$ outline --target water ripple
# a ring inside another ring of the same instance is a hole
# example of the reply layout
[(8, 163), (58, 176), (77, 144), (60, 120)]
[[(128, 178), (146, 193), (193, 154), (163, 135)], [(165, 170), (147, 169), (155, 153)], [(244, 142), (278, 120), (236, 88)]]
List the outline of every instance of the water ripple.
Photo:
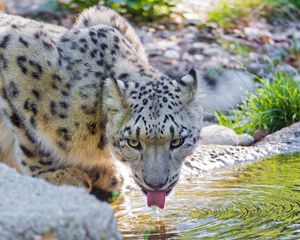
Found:
[(145, 196), (137, 190), (125, 194), (114, 206), (119, 227), (125, 239), (197, 239), (201, 238), (210, 239), (300, 239), (300, 154), (292, 156), (272, 158), (252, 165), (242, 166), (237, 169), (233, 168), (216, 172), (204, 178), (195, 180), (191, 183), (180, 183), (173, 194), (167, 199), (167, 208), (159, 212), (150, 208), (145, 207)]

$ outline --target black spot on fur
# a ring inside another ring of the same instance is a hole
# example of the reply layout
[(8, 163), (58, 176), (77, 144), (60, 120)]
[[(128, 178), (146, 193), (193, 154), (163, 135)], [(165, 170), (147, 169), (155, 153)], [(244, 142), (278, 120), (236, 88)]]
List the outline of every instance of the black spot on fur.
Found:
[(9, 95), (11, 98), (15, 98), (18, 97), (19, 93), (19, 89), (18, 89), (16, 84), (14, 82), (10, 82), (9, 84), (8, 91)]
[(44, 41), (43, 40), (43, 44), (46, 49), (48, 49), (48, 50), (53, 48), (53, 45), (51, 43)]
[(34, 89), (32, 89), (32, 93), (34, 97), (38, 100), (42, 99), (41, 98), (41, 94), (38, 90)]
[(20, 147), (22, 151), (25, 155), (26, 157), (31, 158), (35, 156), (35, 154), (27, 148), (25, 146), (21, 145), (20, 146)]
[(39, 164), (41, 164), (43, 166), (48, 166), (52, 165), (53, 162), (50, 160), (39, 160)]
[(67, 109), (68, 109), (70, 105), (69, 104), (68, 102), (62, 101), (60, 102), (59, 103), (59, 104), (62, 108)]
[(0, 54), (0, 61), (2, 66), (1, 67), (1, 68), (6, 69), (7, 69), (8, 65), (7, 63), (7, 59), (2, 55), (4, 54)]
[(25, 130), (25, 135), (28, 140), (32, 143), (35, 144), (36, 142), (36, 141), (32, 134), (27, 130)]
[(63, 119), (65, 119), (69, 117), (64, 113), (59, 113), (58, 116)]
[(58, 86), (54, 81), (51, 85), (53, 89), (58, 90), (60, 88)]
[(52, 77), (53, 80), (57, 81), (61, 81), (62, 80), (60, 76), (56, 74), (53, 74)]
[(24, 105), (23, 105), (25, 110), (32, 111), (34, 114), (35, 116), (38, 112), (37, 105), (30, 100), (31, 99), (26, 99), (24, 103)]
[(98, 42), (98, 40), (94, 38), (91, 38), (92, 42), (96, 45)]
[(27, 59), (25, 56), (19, 56), (16, 58), (17, 62), (17, 63), (21, 70), (23, 74), (26, 74), (28, 70), (27, 69), (25, 66), (25, 61), (26, 63)]
[(81, 107), (81, 108), (86, 115), (92, 115), (96, 113), (96, 107), (92, 106), (88, 106), (84, 105), (82, 106)]
[(31, 116), (30, 121), (31, 125), (35, 128), (37, 127), (37, 122), (35, 117), (33, 116)]
[(59, 40), (62, 42), (66, 42), (70, 41), (70, 39), (63, 37)]
[(137, 127), (136, 130), (136, 135), (138, 139), (140, 135), (140, 127)]
[(13, 125), (19, 128), (21, 127), (21, 122), (19, 117), (14, 112), (10, 117), (10, 119)]
[(40, 64), (35, 61), (31, 60), (29, 60), (29, 64), (35, 69), (35, 72), (31, 72), (33, 73), (31, 74), (33, 78), (38, 79), (40, 79), (42, 74), (43, 70)]
[(42, 168), (38, 166), (30, 166), (30, 171), (32, 171), (33, 172), (38, 170)]
[(69, 92), (68, 92), (64, 90), (62, 90), (61, 93), (63, 96), (69, 96)]
[(32, 77), (39, 80), (40, 79), (40, 75), (38, 73), (34, 72), (32, 72)]
[(21, 44), (28, 48), (29, 47), (29, 43), (21, 37), (19, 37), (19, 40)]
[(107, 143), (106, 137), (103, 135), (100, 137), (100, 139), (97, 146), (99, 149), (104, 149)]
[(50, 173), (49, 172), (51, 173), (56, 171), (58, 169), (56, 168), (49, 168), (49, 169), (41, 171), (36, 174), (36, 176), (39, 175), (46, 173)]
[(104, 50), (108, 48), (108, 45), (104, 43), (101, 44), (101, 49)]
[(65, 141), (70, 141), (71, 139), (71, 134), (69, 130), (67, 129), (69, 128), (61, 127), (59, 128), (58, 128), (56, 132), (57, 132), (58, 136), (62, 137)]
[(87, 126), (87, 128), (92, 135), (95, 135), (97, 132), (96, 123), (94, 122), (90, 123), (89, 123), (85, 126)]
[(120, 74), (118, 78), (120, 79), (124, 79), (128, 77), (130, 75), (127, 73), (124, 73)]
[(56, 115), (57, 111), (57, 103), (56, 105), (55, 101), (51, 101), (50, 104), (50, 111), (52, 115)]
[(7, 36), (4, 36), (2, 41), (0, 43), (0, 48), (6, 48), (10, 40), (10, 35), (5, 35)]
[(174, 137), (175, 131), (173, 126), (171, 125), (169, 129), (172, 137)]
[(43, 70), (42, 69), (41, 65), (35, 61), (31, 60), (29, 60), (29, 64), (33, 67), (39, 72), (37, 73), (42, 73)]
[(36, 31), (38, 32), (34, 33), (34, 37), (35, 39), (39, 39), (41, 35), (41, 32), (40, 31)]
[(62, 141), (58, 141), (56, 142), (58, 146), (62, 149), (66, 151), (67, 149), (67, 143)]
[(87, 27), (88, 27), (89, 21), (88, 19), (84, 19), (83, 22), (84, 26)]
[(107, 32), (102, 29), (98, 29), (97, 32), (98, 39), (99, 38), (106, 38), (107, 37), (106, 33)]

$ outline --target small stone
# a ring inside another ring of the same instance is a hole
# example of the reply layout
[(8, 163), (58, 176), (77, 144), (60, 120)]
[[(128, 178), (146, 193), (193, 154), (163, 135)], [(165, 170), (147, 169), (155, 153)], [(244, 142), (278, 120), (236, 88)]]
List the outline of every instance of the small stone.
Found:
[(223, 50), (219, 48), (207, 48), (203, 50), (203, 54), (207, 56), (217, 56), (221, 54), (222, 51), (223, 53)]
[(300, 76), (298, 75), (297, 75), (293, 77), (294, 81), (295, 81), (300, 83)]
[(204, 56), (199, 54), (195, 54), (197, 55), (194, 55), (194, 59), (197, 61), (201, 61), (204, 60)]
[(292, 76), (297, 75), (297, 70), (295, 68), (288, 64), (283, 64), (285, 65), (279, 65), (277, 68), (277, 72), (282, 72), (284, 73)]
[(180, 57), (180, 55), (178, 51), (174, 50), (173, 50), (169, 49), (171, 50), (167, 50), (164, 52), (164, 56), (168, 58), (177, 59), (181, 58)]
[(238, 145), (243, 146), (249, 146), (253, 144), (254, 142), (254, 138), (251, 136), (247, 134), (242, 134), (238, 136)]

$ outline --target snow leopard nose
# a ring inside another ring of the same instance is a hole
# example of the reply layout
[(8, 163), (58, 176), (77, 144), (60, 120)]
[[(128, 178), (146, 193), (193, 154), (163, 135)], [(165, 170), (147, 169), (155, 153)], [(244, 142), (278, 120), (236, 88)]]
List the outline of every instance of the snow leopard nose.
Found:
[(168, 181), (168, 177), (164, 180), (156, 179), (154, 182), (153, 180), (151, 181), (148, 180), (147, 182), (146, 178), (143, 178), (143, 179), (147, 186), (153, 188), (151, 189), (157, 190), (161, 189)]

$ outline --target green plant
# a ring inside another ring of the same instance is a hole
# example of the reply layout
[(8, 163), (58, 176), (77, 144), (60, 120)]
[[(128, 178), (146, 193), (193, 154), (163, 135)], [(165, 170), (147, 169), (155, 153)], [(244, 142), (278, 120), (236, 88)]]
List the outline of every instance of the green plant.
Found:
[[(109, 7), (110, 7), (120, 13), (129, 15), (129, 16), (138, 21), (142, 20), (143, 21), (152, 21), (156, 19), (161, 17), (168, 16), (172, 11), (172, 9), (175, 5), (174, 1), (162, 0), (105, 0), (101, 2)], [(65, 5), (65, 7), (70, 8), (81, 10), (96, 5), (100, 0), (69, 0)]]
[(220, 112), (216, 112), (215, 115), (217, 117), (219, 124), (226, 126), (233, 129), (239, 134), (246, 132), (253, 135), (256, 130), (266, 130), (270, 132), (274, 132), (282, 128), (300, 120), (300, 83), (293, 80), (293, 77), (281, 73), (277, 73), (271, 82), (260, 79), (263, 87), (256, 89), (254, 93), (249, 93), (248, 97), (244, 99), (240, 107), (230, 112), (231, 118)]
[(233, 54), (243, 56), (248, 56), (248, 55), (251, 50), (252, 49), (248, 46), (243, 44), (237, 43), (235, 43), (231, 41), (226, 40), (219, 38), (221, 39), (217, 39), (217, 43), (224, 49), (228, 50)]
[(294, 18), (295, 13), (299, 15), (300, 4), (300, 0), (242, 0), (244, 1), (236, 0), (219, 0), (213, 8), (208, 14), (208, 21), (217, 23), (220, 27), (233, 27), (236, 21), (243, 21), (249, 19), (252, 15), (257, 15), (270, 17), (279, 16), (287, 16), (291, 18)]

